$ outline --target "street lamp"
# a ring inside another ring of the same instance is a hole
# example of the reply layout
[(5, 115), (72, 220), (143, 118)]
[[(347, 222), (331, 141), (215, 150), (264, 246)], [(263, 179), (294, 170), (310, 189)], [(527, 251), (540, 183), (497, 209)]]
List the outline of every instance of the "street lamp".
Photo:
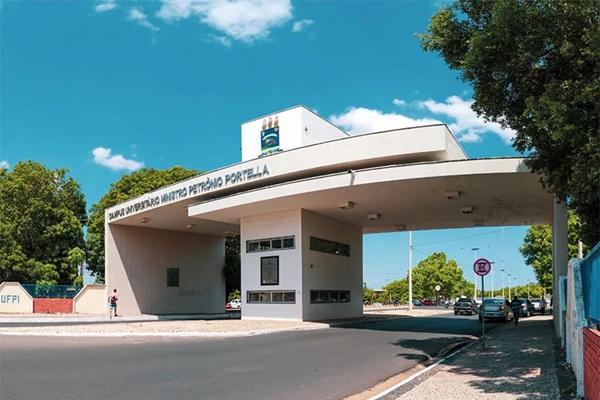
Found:
[(412, 231), (409, 231), (409, 254), (408, 277), (408, 299), (409, 303), (408, 305), (409, 311), (413, 311), (413, 305), (412, 278), (412, 253), (413, 249), (412, 236)]
[[(477, 295), (477, 290), (476, 286), (477, 278), (474, 270), (473, 269), (474, 283), (474, 294), (473, 299), (476, 299)], [(470, 249), (473, 251), (473, 264), (477, 259), (477, 251), (481, 248), (475, 247)]]
[(508, 296), (510, 300), (512, 298), (511, 291), (511, 280), (512, 274), (508, 273), (507, 276), (508, 280), (507, 278), (508, 284), (509, 296)]
[(502, 298), (505, 298), (505, 287), (504, 289), (505, 284), (505, 280), (504, 276), (505, 270), (503, 267), (501, 270), (502, 289)]

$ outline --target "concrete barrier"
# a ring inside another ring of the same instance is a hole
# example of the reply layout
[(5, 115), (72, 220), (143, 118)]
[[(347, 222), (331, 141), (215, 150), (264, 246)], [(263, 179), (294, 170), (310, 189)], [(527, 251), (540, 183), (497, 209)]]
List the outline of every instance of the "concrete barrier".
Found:
[(99, 284), (88, 284), (80, 290), (80, 291), (73, 299), (73, 312), (81, 314), (106, 314), (107, 310), (106, 305), (107, 303), (106, 286)]
[(564, 337), (566, 346), (566, 361), (570, 363), (573, 369), (577, 382), (577, 393), (580, 397), (584, 395), (584, 383), (583, 340), (583, 329), (588, 325), (585, 317), (580, 262), (578, 259), (571, 259), (568, 264), (567, 285), (566, 311), (565, 316), (565, 333)]
[(0, 313), (33, 313), (33, 297), (17, 282), (2, 282), (0, 285)]

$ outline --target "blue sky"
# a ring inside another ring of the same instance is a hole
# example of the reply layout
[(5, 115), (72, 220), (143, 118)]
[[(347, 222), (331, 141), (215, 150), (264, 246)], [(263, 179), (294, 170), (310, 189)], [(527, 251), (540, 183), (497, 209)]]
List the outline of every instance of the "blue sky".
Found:
[[(53, 168), (66, 167), (80, 183), (91, 207), (121, 175), (142, 166), (164, 168), (176, 165), (208, 171), (240, 160), (240, 122), (297, 104), (303, 104), (352, 133), (414, 125), (434, 120), (448, 123), (470, 157), (506, 156), (516, 154), (510, 145), (511, 132), (483, 122), (470, 111), (471, 89), (435, 54), (422, 52), (415, 34), (426, 30), (427, 23), (441, 2), (411, 1), (385, 2), (291, 2), (284, 0), (253, 0), (226, 2), (213, 0), (111, 1), (0, 1), (0, 164), (10, 166), (21, 160), (36, 160)], [(532, 270), (524, 265), (519, 249), (526, 227), (507, 227), (503, 236), (500, 228), (415, 232), (415, 263), (433, 251), (444, 251), (470, 271), (473, 247), (481, 247), (480, 254), (500, 263), (504, 254), (506, 269), (518, 276), (518, 284), (535, 279)], [(405, 274), (407, 263), (407, 233), (365, 236), (365, 281), (376, 288)]]

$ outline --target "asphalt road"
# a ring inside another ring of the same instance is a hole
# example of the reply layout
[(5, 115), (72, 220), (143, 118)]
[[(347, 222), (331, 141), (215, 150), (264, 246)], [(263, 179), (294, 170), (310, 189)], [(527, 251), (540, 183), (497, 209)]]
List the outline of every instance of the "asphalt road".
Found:
[(464, 341), (466, 336), (480, 334), (480, 326), (476, 317), (458, 317), (450, 316), (411, 318), (364, 323), (352, 326), (311, 331), (278, 333), (251, 337), (219, 339), (146, 338), (53, 338), (0, 336), (0, 399), (4, 400), (135, 399), (194, 399), (338, 399), (367, 389), (383, 379), (409, 369), (430, 357), (434, 357), (450, 344)]

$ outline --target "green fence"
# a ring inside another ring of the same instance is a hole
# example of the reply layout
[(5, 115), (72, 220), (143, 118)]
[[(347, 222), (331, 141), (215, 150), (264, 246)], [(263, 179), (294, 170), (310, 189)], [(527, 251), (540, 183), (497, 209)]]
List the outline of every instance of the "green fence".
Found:
[(23, 288), (34, 298), (73, 298), (80, 291), (81, 287), (73, 285), (49, 285), (27, 284), (22, 284)]

